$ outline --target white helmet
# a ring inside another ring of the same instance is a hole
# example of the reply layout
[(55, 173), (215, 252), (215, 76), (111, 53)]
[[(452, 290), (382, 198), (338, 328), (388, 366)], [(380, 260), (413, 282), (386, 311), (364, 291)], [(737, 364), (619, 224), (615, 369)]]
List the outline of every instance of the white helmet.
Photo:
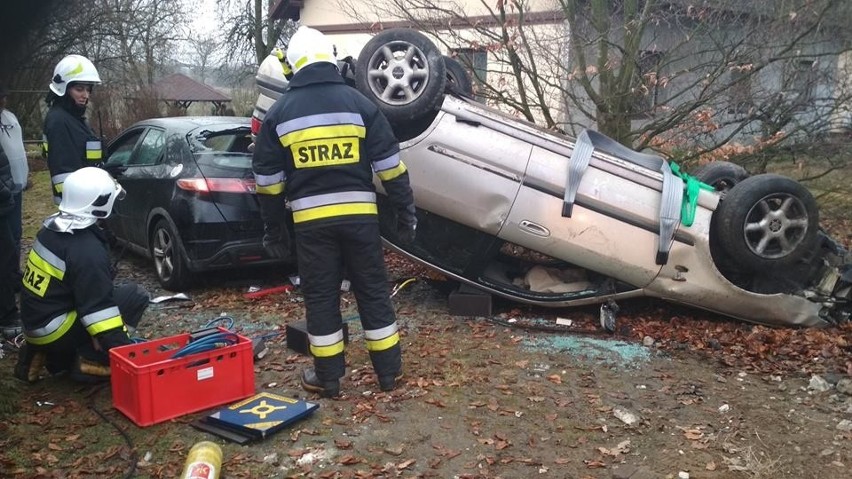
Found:
[(320, 62), (328, 62), (336, 66), (335, 50), (334, 46), (331, 42), (324, 34), (317, 30), (306, 26), (301, 26), (292, 37), (287, 48), (287, 60), (295, 75), (303, 68), (308, 65)]
[(61, 214), (67, 215), (86, 220), (85, 223), (93, 224), (96, 220), (106, 218), (111, 214), (115, 200), (124, 198), (125, 190), (105, 170), (95, 167), (84, 167), (73, 172), (64, 180), (62, 188), (62, 198), (58, 208)]
[(90, 60), (83, 56), (71, 54), (65, 57), (57, 64), (54, 70), (54, 75), (49, 87), (52, 92), (59, 96), (64, 96), (68, 85), (73, 82), (83, 83), (100, 84), (101, 80), (96, 68)]

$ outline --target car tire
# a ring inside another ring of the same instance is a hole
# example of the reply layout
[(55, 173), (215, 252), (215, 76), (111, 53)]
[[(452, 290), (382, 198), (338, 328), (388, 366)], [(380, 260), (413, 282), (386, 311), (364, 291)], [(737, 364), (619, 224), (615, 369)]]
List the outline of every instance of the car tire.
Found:
[(155, 271), (158, 280), (162, 287), (171, 291), (180, 291), (186, 289), (191, 283), (191, 277), (178, 236), (169, 221), (163, 218), (158, 220), (153, 228), (149, 244), (150, 253), (154, 261)]
[(734, 186), (750, 176), (748, 172), (742, 167), (733, 163), (724, 161), (716, 161), (697, 167), (692, 174), (692, 175), (702, 182), (712, 186), (719, 192), (726, 193)]
[(460, 62), (453, 58), (448, 56), (443, 56), (447, 74), (447, 88), (451, 91), (468, 96), (473, 96), (473, 86), (470, 76), (467, 71)]
[(425, 35), (410, 29), (399, 28), (382, 31), (371, 39), (364, 47), (359, 55), (355, 74), (356, 88), (375, 103), (391, 123), (415, 121), (435, 111), (442, 100), (447, 78), (445, 62), (439, 50)]
[(819, 227), (818, 207), (812, 194), (801, 184), (789, 178), (772, 174), (763, 174), (746, 178), (731, 188), (715, 212), (710, 240), (743, 271), (752, 272), (778, 271), (793, 266), (817, 248)]

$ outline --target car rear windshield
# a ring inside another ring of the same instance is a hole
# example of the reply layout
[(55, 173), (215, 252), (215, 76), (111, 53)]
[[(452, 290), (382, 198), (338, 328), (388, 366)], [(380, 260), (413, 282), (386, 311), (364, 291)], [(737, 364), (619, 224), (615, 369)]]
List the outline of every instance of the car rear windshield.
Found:
[(208, 165), (223, 168), (229, 168), (246, 169), (251, 167), (251, 153), (248, 146), (252, 143), (250, 128), (242, 128), (217, 132), (204, 131), (196, 135), (193, 143), (196, 160), (199, 166)]

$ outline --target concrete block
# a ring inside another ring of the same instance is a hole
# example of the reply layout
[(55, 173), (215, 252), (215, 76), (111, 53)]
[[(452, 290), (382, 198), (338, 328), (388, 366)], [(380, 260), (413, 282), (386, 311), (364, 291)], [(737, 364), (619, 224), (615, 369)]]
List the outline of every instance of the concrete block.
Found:
[[(309, 342), (306, 319), (287, 324), (285, 329), (286, 337), (286, 343), (288, 348), (298, 353), (305, 355), (310, 355), (309, 350)], [(344, 344), (348, 344), (349, 340), (348, 335), (348, 324), (343, 322)]]
[(449, 314), (456, 316), (490, 316), (492, 313), (492, 300), (491, 295), (466, 285), (462, 284), (454, 291), (450, 293), (448, 303)]

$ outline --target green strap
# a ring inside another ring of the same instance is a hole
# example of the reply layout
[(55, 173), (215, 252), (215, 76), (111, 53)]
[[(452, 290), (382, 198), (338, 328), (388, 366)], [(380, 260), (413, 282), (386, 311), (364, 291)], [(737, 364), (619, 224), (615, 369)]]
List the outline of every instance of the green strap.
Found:
[(696, 209), (700, 190), (702, 189), (710, 191), (714, 191), (714, 187), (710, 185), (703, 183), (696, 178), (681, 171), (680, 166), (673, 162), (670, 162), (670, 167), (673, 173), (685, 182), (681, 214), (681, 221), (683, 225), (689, 227), (694, 223)]

